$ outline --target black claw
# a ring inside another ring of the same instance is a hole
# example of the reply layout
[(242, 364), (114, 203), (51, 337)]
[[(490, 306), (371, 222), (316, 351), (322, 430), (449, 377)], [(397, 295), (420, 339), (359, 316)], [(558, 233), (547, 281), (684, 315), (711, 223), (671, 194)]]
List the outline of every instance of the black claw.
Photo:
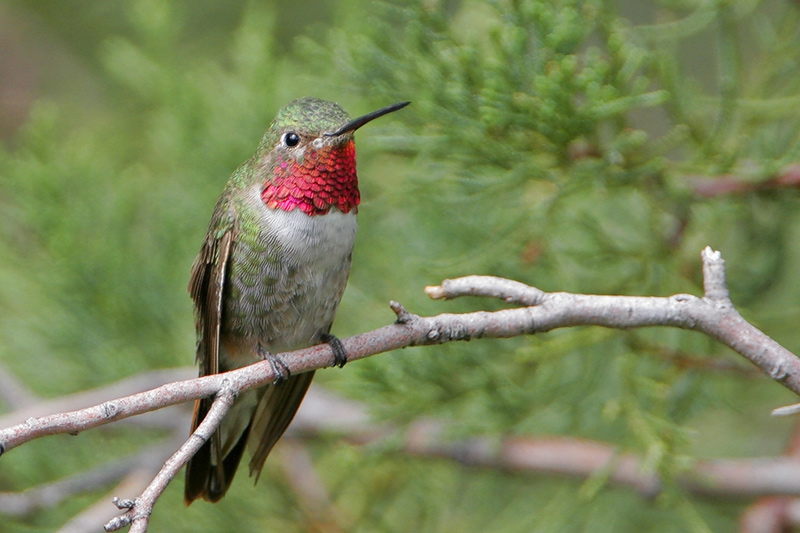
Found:
[(258, 355), (264, 360), (268, 361), (273, 372), (276, 376), (275, 385), (279, 385), (285, 382), (291, 376), (291, 372), (287, 365), (277, 356), (265, 350), (259, 344), (258, 349)]
[(342, 342), (335, 336), (329, 333), (323, 333), (321, 336), (321, 340), (326, 343), (329, 344), (333, 352), (334, 358), (333, 366), (343, 367), (348, 361), (346, 352)]

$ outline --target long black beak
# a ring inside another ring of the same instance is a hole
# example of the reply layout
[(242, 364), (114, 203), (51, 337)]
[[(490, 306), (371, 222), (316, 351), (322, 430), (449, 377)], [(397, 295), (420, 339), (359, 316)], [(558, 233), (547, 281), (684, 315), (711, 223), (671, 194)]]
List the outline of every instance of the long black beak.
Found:
[(367, 114), (352, 120), (334, 132), (327, 132), (322, 135), (327, 136), (338, 136), (350, 132), (352, 132), (369, 122), (384, 115), (398, 110), (410, 104), (412, 102), (406, 101), (397, 103)]

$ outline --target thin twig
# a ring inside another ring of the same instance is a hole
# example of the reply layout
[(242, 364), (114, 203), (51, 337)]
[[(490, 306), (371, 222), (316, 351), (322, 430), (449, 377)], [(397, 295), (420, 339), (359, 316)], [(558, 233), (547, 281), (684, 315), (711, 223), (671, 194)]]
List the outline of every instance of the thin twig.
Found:
[[(111, 399), (127, 396), (143, 390), (179, 380), (192, 378), (198, 372), (189, 366), (176, 368), (154, 370), (140, 373), (101, 387), (51, 399), (37, 401), (0, 416), (0, 427), (6, 427), (19, 424), (27, 420), (47, 415), (51, 413), (75, 410), (88, 406), (96, 405)], [(151, 425), (162, 426), (161, 422), (153, 421)]]
[(535, 306), (541, 304), (547, 294), (538, 289), (513, 280), (484, 276), (467, 276), (461, 278), (446, 280), (439, 286), (427, 286), (424, 291), (433, 299), (451, 299), (463, 296), (475, 296), (495, 298), (510, 303), (515, 303), (525, 306)]
[(114, 503), (121, 509), (128, 509), (125, 513), (108, 522), (104, 527), (106, 531), (114, 531), (131, 524), (130, 533), (143, 532), (147, 531), (150, 516), (156, 502), (168, 485), (178, 472), (211, 436), (221, 423), (224, 417), (230, 409), (236, 396), (236, 392), (232, 388), (228, 387), (218, 393), (205, 418), (189, 438), (165, 463), (153, 480), (139, 497), (134, 500), (116, 499)]

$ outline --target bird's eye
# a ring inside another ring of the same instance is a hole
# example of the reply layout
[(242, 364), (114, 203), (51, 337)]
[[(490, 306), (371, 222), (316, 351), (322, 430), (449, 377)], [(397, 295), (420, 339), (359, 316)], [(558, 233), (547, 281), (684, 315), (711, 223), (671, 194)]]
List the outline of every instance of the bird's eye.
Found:
[(289, 132), (283, 135), (283, 140), (286, 146), (291, 147), (297, 146), (300, 142), (300, 136), (294, 132)]

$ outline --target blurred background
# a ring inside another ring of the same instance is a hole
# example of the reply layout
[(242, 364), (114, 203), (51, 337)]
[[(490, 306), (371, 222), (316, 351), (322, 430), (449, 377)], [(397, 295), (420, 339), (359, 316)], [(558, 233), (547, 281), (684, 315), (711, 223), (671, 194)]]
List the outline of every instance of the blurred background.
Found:
[[(193, 364), (194, 327), (186, 283), (216, 199), (231, 171), (250, 156), (278, 107), (305, 94), (337, 101), (354, 116), (403, 99), (413, 105), (358, 132), (362, 202), (353, 271), (333, 332), (342, 338), (393, 322), (389, 299), (423, 315), (503, 307), (485, 300), (429, 301), (422, 288), (467, 273), (505, 276), (551, 291), (645, 295), (702, 294), (700, 250), (709, 244), (726, 258), (732, 299), (746, 318), (797, 354), (800, 287), (800, 127), (800, 4), (787, 0), (671, 0), (649, 1), (574, 0), (221, 2), (146, 0), (95, 3), (2, 0), (0, 4), (0, 303), (0, 421), (48, 399), (51, 413), (69, 404), (62, 397), (142, 374), (149, 388), (192, 369), (165, 375), (152, 373)], [(154, 510), (152, 531), (745, 531), (760, 494), (724, 495), (725, 486), (700, 494), (684, 483), (706, 459), (770, 459), (794, 453), (795, 420), (769, 418), (769, 410), (797, 398), (712, 340), (691, 332), (663, 329), (629, 331), (577, 328), (504, 341), (488, 340), (403, 350), (319, 373), (314, 386), (332, 395), (329, 416), (356, 411), (355, 426), (297, 431), (277, 447), (256, 487), (242, 472), (222, 503), (182, 505), (183, 478), (176, 478)], [(1, 459), (0, 532), (55, 531), (100, 507), (110, 513), (110, 496), (134, 497), (133, 474), (152, 470), (189, 430), (188, 405), (167, 419), (115, 424), (74, 436), (54, 436), (26, 444)], [(472, 464), (468, 443), (499, 451), (509, 437), (539, 442), (554, 436), (596, 443), (640, 459), (637, 472), (660, 480), (657, 490), (644, 491), (610, 482), (608, 468), (572, 477)], [(407, 434), (423, 422), (436, 424), (441, 454), (410, 453)]]

